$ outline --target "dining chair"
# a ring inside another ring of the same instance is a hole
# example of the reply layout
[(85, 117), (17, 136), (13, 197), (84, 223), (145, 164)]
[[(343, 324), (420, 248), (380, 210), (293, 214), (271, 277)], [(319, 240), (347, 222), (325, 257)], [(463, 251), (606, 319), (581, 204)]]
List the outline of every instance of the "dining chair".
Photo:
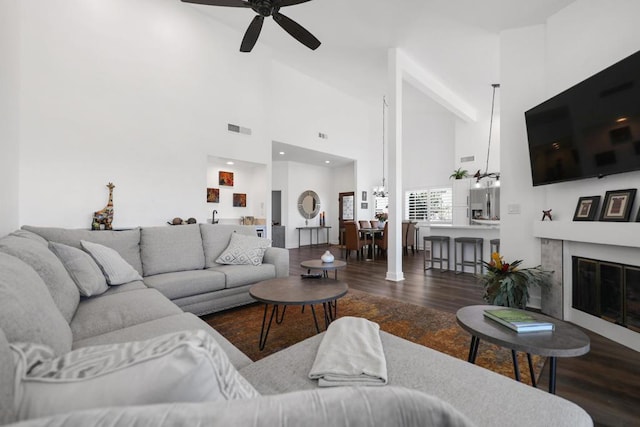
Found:
[(407, 245), (407, 234), (409, 226), (409, 222), (407, 221), (403, 221), (402, 224), (401, 234), (402, 238), (402, 242), (403, 254), (407, 255), (408, 254)]
[(345, 233), (345, 246), (346, 254), (345, 258), (349, 258), (352, 250), (357, 250), (357, 258), (359, 259), (362, 254), (362, 250), (365, 245), (371, 244), (371, 240), (366, 238), (362, 238), (358, 228), (358, 224), (352, 221), (344, 221)]
[(370, 220), (369, 223), (370, 223), (370, 227), (373, 228), (378, 228), (379, 224), (379, 220)]
[(365, 229), (372, 228), (370, 222), (371, 221), (365, 220), (360, 220), (359, 223), (360, 228)]
[(389, 221), (386, 221), (383, 228), (381, 237), (376, 239), (376, 243), (377, 249), (379, 254), (384, 254), (386, 257), (388, 246), (388, 227)]
[(416, 223), (414, 222), (409, 222), (407, 229), (406, 241), (406, 245), (405, 249), (407, 256), (408, 254), (408, 248), (411, 247), (412, 253), (413, 254), (415, 254), (416, 238)]

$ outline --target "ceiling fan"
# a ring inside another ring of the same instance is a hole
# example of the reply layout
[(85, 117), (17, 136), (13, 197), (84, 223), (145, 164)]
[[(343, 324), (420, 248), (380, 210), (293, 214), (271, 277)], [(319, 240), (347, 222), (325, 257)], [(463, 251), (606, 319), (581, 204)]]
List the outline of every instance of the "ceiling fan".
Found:
[(250, 8), (255, 11), (258, 15), (254, 17), (246, 31), (241, 44), (240, 52), (250, 52), (256, 43), (262, 28), (263, 22), (265, 17), (272, 16), (276, 23), (298, 41), (313, 50), (317, 49), (321, 43), (316, 37), (296, 22), (279, 12), (280, 8), (306, 2), (311, 0), (202, 0), (181, 0), (184, 2), (215, 6)]

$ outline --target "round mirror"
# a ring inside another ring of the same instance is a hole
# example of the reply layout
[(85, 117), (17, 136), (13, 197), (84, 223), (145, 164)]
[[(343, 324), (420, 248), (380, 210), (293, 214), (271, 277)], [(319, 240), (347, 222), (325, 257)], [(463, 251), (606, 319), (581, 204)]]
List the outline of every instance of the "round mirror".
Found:
[(320, 200), (318, 195), (313, 191), (307, 190), (300, 195), (298, 199), (298, 209), (300, 213), (304, 218), (308, 219), (312, 219), (319, 213), (320, 209)]

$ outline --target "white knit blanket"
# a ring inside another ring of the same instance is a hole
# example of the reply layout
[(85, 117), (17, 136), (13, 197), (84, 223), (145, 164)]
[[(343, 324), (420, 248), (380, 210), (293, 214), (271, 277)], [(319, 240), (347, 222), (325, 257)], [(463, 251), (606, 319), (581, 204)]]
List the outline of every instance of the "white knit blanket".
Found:
[(386, 362), (379, 332), (379, 325), (364, 318), (350, 317), (342, 317), (331, 323), (324, 336), (309, 374), (309, 378), (319, 380), (318, 385), (322, 387), (334, 386), (383, 385), (387, 384), (387, 373)]

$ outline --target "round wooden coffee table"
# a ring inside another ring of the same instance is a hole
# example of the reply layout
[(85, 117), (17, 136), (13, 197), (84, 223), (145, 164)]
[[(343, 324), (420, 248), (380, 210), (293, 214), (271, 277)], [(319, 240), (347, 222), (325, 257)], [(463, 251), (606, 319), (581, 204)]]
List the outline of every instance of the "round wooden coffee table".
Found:
[[(265, 304), (259, 343), (260, 350), (264, 349), (269, 331), (274, 318), (277, 324), (282, 323), (287, 306), (292, 305), (310, 305), (316, 330), (319, 334), (320, 330), (315, 311), (314, 304), (322, 304), (324, 313), (325, 328), (335, 319), (337, 307), (337, 300), (348, 292), (348, 286), (345, 282), (323, 278), (309, 278), (305, 279), (295, 276), (290, 276), (260, 282), (252, 286), (249, 291), (250, 295), (255, 299)], [(267, 315), (269, 305), (273, 306), (269, 320), (267, 325)], [(279, 306), (283, 306), (279, 315)]]
[(324, 278), (328, 277), (328, 271), (334, 271), (334, 277), (337, 281), (337, 270), (346, 267), (347, 263), (341, 260), (335, 260), (329, 263), (326, 263), (319, 259), (307, 260), (301, 262), (300, 266), (307, 269), (309, 273), (312, 270), (322, 270)]
[(590, 349), (590, 338), (576, 327), (564, 321), (534, 312), (526, 311), (527, 314), (540, 321), (553, 323), (556, 328), (552, 331), (518, 333), (495, 321), (487, 318), (483, 314), (485, 310), (494, 310), (501, 307), (490, 305), (477, 305), (464, 307), (457, 311), (457, 323), (472, 335), (468, 361), (475, 364), (480, 339), (511, 349), (516, 380), (520, 381), (517, 359), (515, 355), (516, 351), (526, 352), (533, 384), (535, 387), (535, 379), (531, 363), (530, 353), (549, 357), (550, 364), (549, 379), (549, 392), (555, 394), (557, 357), (572, 357), (586, 354)]

